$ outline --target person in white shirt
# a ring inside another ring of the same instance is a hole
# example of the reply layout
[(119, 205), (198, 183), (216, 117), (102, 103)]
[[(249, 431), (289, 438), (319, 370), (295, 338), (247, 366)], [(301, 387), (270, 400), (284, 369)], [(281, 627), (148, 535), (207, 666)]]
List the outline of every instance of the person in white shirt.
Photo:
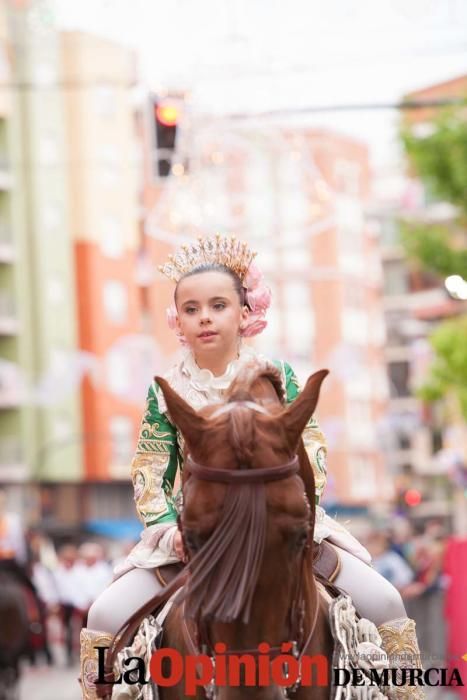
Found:
[(76, 566), (80, 575), (82, 593), (85, 600), (85, 607), (86, 613), (92, 603), (111, 582), (113, 575), (112, 569), (109, 563), (105, 560), (103, 547), (100, 544), (92, 542), (85, 542), (79, 549), (79, 560)]
[(65, 647), (69, 665), (73, 664), (74, 640), (74, 622), (77, 616), (82, 619), (87, 608), (88, 597), (82, 588), (82, 580), (79, 567), (77, 564), (78, 556), (77, 548), (73, 545), (63, 545), (58, 553), (59, 563), (53, 574), (60, 608), (65, 637)]

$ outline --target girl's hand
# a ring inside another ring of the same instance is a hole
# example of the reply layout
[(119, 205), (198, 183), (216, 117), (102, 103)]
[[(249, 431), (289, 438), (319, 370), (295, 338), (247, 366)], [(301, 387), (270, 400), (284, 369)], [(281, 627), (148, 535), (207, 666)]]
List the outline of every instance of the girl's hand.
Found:
[(175, 554), (180, 560), (185, 561), (186, 558), (185, 555), (182, 538), (181, 534), (179, 530), (177, 530), (174, 536), (173, 543), (173, 549)]

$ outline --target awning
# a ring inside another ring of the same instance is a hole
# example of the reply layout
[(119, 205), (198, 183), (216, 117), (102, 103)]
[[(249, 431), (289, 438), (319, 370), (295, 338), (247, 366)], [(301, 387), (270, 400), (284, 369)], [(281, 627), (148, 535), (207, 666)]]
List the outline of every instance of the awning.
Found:
[(143, 527), (141, 523), (136, 519), (94, 519), (84, 522), (84, 528), (89, 532), (101, 536), (119, 540), (138, 540)]

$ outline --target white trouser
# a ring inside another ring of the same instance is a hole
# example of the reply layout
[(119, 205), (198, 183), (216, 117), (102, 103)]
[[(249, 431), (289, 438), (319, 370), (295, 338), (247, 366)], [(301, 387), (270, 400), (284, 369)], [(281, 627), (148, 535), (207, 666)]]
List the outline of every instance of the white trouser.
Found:
[[(361, 616), (369, 619), (377, 626), (394, 619), (407, 616), (400, 593), (373, 568), (343, 549), (339, 549), (341, 561), (341, 569), (335, 581), (336, 585), (351, 596), (356, 609)], [(113, 582), (97, 599), (90, 608), (88, 618), (88, 628), (115, 634), (130, 616), (140, 607), (161, 590), (161, 586), (153, 572), (147, 569), (134, 568)]]
[(344, 592), (349, 594), (357, 611), (361, 616), (370, 620), (377, 626), (394, 619), (407, 616), (401, 596), (395, 587), (373, 568), (345, 550), (338, 549), (341, 562), (341, 568), (334, 582), (336, 586)]

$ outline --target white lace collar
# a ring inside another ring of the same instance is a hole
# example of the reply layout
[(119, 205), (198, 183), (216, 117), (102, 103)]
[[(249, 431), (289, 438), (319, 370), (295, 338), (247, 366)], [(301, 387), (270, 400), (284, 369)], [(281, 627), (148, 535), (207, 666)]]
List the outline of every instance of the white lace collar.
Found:
[(201, 391), (208, 391), (213, 390), (222, 391), (228, 388), (242, 366), (256, 355), (253, 349), (246, 346), (241, 346), (238, 357), (230, 362), (222, 375), (216, 376), (208, 369), (199, 367), (196, 362), (192, 352), (188, 351), (181, 363), (181, 372), (190, 379), (190, 382), (193, 387)]
[[(222, 402), (223, 393), (230, 385), (242, 366), (259, 355), (254, 349), (248, 346), (242, 346), (239, 352), (239, 356), (228, 364), (225, 372), (220, 376), (215, 376), (210, 370), (201, 368), (197, 365), (192, 352), (187, 350), (182, 360), (164, 375), (172, 388), (190, 404), (193, 408), (198, 409), (212, 403)], [(167, 413), (167, 406), (162, 392), (156, 387), (156, 392), (158, 399), (159, 410), (163, 413)]]

